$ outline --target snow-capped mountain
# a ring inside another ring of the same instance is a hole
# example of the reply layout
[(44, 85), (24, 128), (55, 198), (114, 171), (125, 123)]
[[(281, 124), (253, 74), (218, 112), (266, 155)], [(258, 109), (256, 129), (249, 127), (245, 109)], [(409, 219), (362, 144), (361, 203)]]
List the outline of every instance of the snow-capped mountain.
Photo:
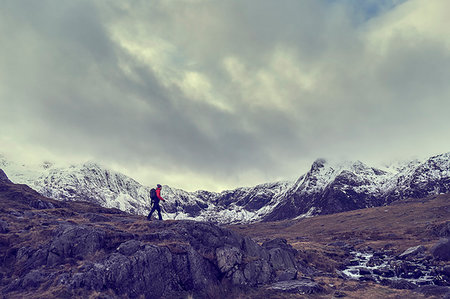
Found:
[[(59, 167), (47, 162), (37, 165), (25, 165), (13, 162), (0, 155), (0, 169), (4, 169), (8, 176), (14, 182), (28, 185), (43, 195), (55, 199), (67, 201), (87, 201), (99, 204), (104, 207), (115, 208), (134, 214), (145, 215), (149, 213), (151, 200), (149, 195), (151, 187), (142, 185), (133, 179), (120, 173), (108, 169), (92, 162), (64, 167)], [(253, 221), (258, 219), (258, 209), (264, 206), (281, 189), (285, 189), (286, 183), (262, 184), (254, 188), (240, 188), (236, 190), (217, 193), (205, 191), (187, 192), (183, 190), (164, 186), (162, 196), (167, 200), (163, 206), (164, 219), (192, 219), (222, 223)], [(241, 207), (248, 204), (248, 210)], [(257, 190), (256, 194), (251, 193), (253, 189)]]
[[(331, 163), (323, 159), (316, 160), (312, 165), (310, 170), (295, 181), (286, 181), (262, 184), (252, 187), (244, 187), (218, 193), (205, 191), (189, 192), (164, 185), (162, 196), (168, 200), (163, 205), (165, 219), (191, 219), (221, 223), (241, 223), (276, 220), (313, 216), (388, 204), (394, 201), (412, 197), (419, 198), (434, 194), (450, 192), (450, 152), (421, 161), (417, 160), (381, 168), (372, 167), (360, 162)], [(67, 167), (58, 167), (48, 162), (33, 166), (22, 165), (11, 161), (0, 155), (0, 166), (13, 182), (26, 184), (45, 196), (61, 200), (80, 200), (94, 202), (106, 207), (115, 208), (135, 214), (146, 215), (150, 210), (149, 186), (144, 186), (129, 177), (91, 162)]]
[(385, 205), (397, 200), (409, 198), (422, 198), (430, 195), (450, 192), (450, 152), (421, 161), (415, 160), (389, 166), (382, 169), (369, 166), (361, 162), (329, 163), (321, 158), (313, 163), (309, 172), (297, 180), (285, 194), (285, 200), (278, 204), (271, 213), (265, 216), (263, 220), (278, 220), (320, 214), (327, 214), (363, 208)]

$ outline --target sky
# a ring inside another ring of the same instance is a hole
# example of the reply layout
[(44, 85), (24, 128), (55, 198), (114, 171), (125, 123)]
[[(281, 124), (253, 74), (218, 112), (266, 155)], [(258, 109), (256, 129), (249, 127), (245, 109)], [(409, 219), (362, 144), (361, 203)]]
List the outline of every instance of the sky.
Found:
[(190, 191), (202, 189), (216, 191), (274, 181), (295, 179), (307, 171), (316, 158), (358, 160), (369, 164), (434, 155), (450, 151), (450, 17), (450, 0), (191, 0), (137, 1), (79, 0), (2, 0), (0, 12), (0, 153), (24, 163), (38, 163), (44, 160), (64, 164), (96, 161), (109, 168), (125, 173), (145, 185), (164, 184)]

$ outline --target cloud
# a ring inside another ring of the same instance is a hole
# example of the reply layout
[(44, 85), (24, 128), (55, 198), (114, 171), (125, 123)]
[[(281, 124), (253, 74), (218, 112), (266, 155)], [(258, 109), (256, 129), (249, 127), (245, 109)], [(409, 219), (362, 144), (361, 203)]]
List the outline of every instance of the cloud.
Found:
[(24, 160), (47, 158), (70, 162), (97, 160), (126, 173), (146, 184), (161, 182), (190, 190), (201, 188), (217, 190), (283, 178), (294, 178), (302, 174), (316, 157), (360, 159), (375, 162), (400, 156), (425, 155), (448, 151), (449, 143), (444, 137), (450, 129), (446, 114), (449, 108), (450, 51), (448, 21), (444, 13), (450, 8), (445, 0), (373, 1), (334, 0), (312, 1), (210, 1), (202, 0), (114, 2), (85, 0), (72, 3), (49, 1), (6, 1), (0, 14), (0, 118), (2, 151), (10, 152)]

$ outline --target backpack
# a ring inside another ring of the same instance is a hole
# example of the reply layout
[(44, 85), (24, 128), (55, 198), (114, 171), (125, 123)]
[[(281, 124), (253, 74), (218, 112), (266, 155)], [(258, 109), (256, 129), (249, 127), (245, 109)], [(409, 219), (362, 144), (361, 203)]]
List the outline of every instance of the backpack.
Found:
[(156, 193), (156, 189), (152, 188), (150, 191), (150, 196), (151, 202), (153, 205), (156, 201), (157, 202), (158, 199)]

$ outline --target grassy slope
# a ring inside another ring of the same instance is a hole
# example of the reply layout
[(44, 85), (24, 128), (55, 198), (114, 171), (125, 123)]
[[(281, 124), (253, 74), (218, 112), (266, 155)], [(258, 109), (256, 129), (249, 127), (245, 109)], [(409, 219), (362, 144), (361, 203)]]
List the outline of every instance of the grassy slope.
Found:
[(368, 282), (345, 281), (326, 274), (331, 273), (348, 257), (348, 253), (338, 247), (330, 245), (331, 243), (341, 241), (360, 249), (370, 247), (376, 249), (388, 249), (398, 254), (410, 247), (423, 244), (428, 249), (439, 240), (438, 232), (440, 227), (450, 220), (450, 193), (419, 200), (415, 199), (402, 201), (389, 206), (357, 210), (341, 213), (297, 220), (290, 220), (278, 222), (258, 223), (247, 225), (235, 225), (229, 227), (242, 234), (248, 235), (260, 242), (277, 237), (284, 238), (298, 250), (300, 257), (315, 267), (323, 271), (324, 275), (316, 279), (322, 282), (331, 294), (336, 290), (344, 291), (351, 298), (423, 298), (427, 296), (406, 290), (395, 290)]

